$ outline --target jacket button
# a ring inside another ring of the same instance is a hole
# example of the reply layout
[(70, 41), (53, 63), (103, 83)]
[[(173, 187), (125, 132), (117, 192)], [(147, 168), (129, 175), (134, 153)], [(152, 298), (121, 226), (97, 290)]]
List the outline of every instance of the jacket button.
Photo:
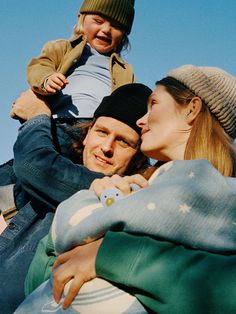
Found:
[(16, 228), (16, 225), (12, 222), (10, 222), (8, 226), (9, 229), (12, 230)]
[(113, 84), (116, 85), (116, 80), (117, 79), (113, 78)]

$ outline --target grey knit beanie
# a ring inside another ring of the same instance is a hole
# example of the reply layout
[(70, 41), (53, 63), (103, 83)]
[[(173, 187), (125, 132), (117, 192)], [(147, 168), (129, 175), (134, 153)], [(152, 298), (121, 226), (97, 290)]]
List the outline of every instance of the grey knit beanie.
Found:
[(223, 70), (219, 68), (213, 67), (201, 67), (190, 65), (184, 65), (176, 69), (170, 71), (166, 76), (172, 77), (176, 79), (182, 83), (192, 91), (203, 100), (210, 110), (212, 114), (214, 114), (224, 129), (232, 138), (236, 138), (236, 78)]
[(119, 24), (120, 24), (122, 28), (124, 28), (127, 34), (129, 34), (131, 30), (134, 17), (135, 10), (134, 9), (134, 4), (135, 0), (84, 0), (84, 1), (80, 9), (80, 13), (84, 13), (101, 14), (113, 20)]

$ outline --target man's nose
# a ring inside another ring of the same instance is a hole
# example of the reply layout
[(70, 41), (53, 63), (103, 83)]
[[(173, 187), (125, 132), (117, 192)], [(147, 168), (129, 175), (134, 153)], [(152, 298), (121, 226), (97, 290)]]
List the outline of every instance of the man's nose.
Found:
[(107, 137), (101, 144), (101, 150), (103, 151), (104, 155), (108, 157), (112, 157), (113, 156), (114, 148), (114, 139), (110, 137)]

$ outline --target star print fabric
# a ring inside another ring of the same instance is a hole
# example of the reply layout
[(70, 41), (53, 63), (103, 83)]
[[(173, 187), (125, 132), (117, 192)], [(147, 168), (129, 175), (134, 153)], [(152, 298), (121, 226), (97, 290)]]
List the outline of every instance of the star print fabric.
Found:
[(184, 245), (213, 252), (229, 252), (234, 250), (236, 243), (236, 179), (224, 177), (206, 160), (195, 160), (191, 161), (176, 161), (168, 162), (157, 170), (150, 179), (150, 187), (139, 190), (127, 197), (120, 199), (109, 207), (103, 206), (93, 191), (84, 190), (77, 193), (60, 205), (55, 216), (52, 228), (52, 237), (57, 252), (60, 253), (74, 246), (84, 244), (103, 236), (107, 230), (115, 230), (145, 234)]

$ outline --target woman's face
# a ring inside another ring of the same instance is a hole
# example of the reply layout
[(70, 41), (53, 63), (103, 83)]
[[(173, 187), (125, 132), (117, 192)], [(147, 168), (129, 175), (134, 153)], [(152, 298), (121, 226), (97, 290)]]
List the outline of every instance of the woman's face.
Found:
[(168, 93), (164, 86), (158, 85), (150, 96), (148, 103), (148, 111), (146, 115), (137, 121), (137, 125), (142, 128), (142, 140), (141, 149), (144, 154), (151, 158), (158, 160), (165, 161), (177, 159), (183, 159), (186, 145), (190, 132), (190, 127), (186, 121), (187, 111), (187, 105), (183, 106), (176, 103), (175, 99)]

